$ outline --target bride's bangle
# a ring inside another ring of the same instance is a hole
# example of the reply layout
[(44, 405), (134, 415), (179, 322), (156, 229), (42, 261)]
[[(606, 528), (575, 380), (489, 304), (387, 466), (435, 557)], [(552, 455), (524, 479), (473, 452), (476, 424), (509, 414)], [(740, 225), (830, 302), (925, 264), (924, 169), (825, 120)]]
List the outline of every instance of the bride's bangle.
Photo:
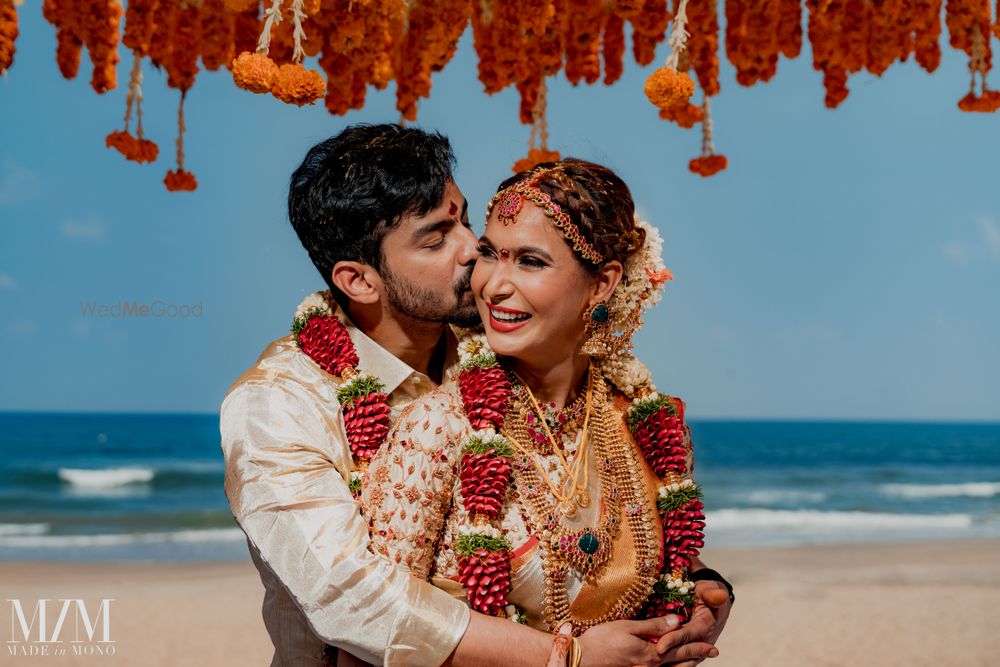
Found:
[(572, 637), (572, 642), (570, 652), (567, 661), (567, 667), (580, 667), (582, 656), (582, 650), (579, 641), (576, 637)]
[(582, 659), (582, 649), (578, 639), (570, 635), (561, 633), (555, 637), (547, 664), (547, 667), (579, 667)]

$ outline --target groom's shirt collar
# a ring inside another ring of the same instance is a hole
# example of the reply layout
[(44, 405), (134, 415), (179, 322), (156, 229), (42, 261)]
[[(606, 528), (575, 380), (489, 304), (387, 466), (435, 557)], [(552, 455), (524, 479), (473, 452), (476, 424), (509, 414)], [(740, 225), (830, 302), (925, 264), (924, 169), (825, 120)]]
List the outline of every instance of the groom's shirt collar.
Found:
[[(358, 370), (375, 376), (384, 384), (391, 408), (398, 408), (402, 404), (408, 403), (431, 391), (436, 385), (426, 374), (417, 371), (375, 342), (349, 319), (345, 317), (344, 323), (350, 337), (355, 346), (359, 359)], [(454, 368), (458, 360), (456, 339), (450, 327), (445, 328), (445, 379), (449, 368)]]

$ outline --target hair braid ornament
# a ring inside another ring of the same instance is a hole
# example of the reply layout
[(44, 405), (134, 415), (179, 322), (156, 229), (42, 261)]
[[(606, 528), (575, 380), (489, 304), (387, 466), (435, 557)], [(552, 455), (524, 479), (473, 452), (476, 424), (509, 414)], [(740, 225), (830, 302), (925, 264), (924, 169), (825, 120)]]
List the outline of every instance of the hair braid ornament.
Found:
[(359, 360), (356, 349), (341, 318), (342, 314), (328, 290), (308, 295), (297, 308), (291, 331), (295, 344), (327, 373), (340, 378), (336, 394), (343, 410), (345, 428), (353, 464), (349, 482), (350, 491), (356, 497), (360, 494), (362, 474), (388, 435), (390, 424), (390, 411), (383, 385), (375, 376), (358, 371)]

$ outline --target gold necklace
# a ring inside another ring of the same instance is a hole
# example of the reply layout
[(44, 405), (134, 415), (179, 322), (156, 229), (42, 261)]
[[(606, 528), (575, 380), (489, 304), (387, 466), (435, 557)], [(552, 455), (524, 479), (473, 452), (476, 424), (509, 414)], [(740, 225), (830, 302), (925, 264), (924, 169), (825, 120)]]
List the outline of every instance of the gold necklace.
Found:
[[(528, 460), (515, 467), (515, 479), (518, 495), (524, 496), (524, 507), (529, 513), (538, 540), (545, 582), (543, 594), (543, 615), (549, 628), (554, 630), (568, 620), (580, 631), (604, 622), (631, 616), (646, 600), (655, 581), (660, 549), (656, 509), (645, 504), (645, 489), (636, 452), (623, 436), (621, 415), (612, 409), (610, 392), (599, 373), (594, 373), (594, 447), (600, 475), (602, 518), (596, 528), (571, 531), (562, 526), (539, 488), (529, 488), (536, 469)], [(595, 618), (577, 619), (572, 617), (566, 583), (568, 568), (572, 566), (593, 581), (610, 557), (619, 529), (619, 517), (623, 510), (634, 540), (637, 568), (632, 582), (613, 606), (605, 613)], [(510, 441), (522, 436), (527, 428), (510, 411), (503, 430)]]
[[(556, 499), (559, 510), (564, 516), (571, 517), (575, 515), (578, 508), (587, 508), (591, 501), (586, 489), (589, 482), (589, 425), (591, 414), (594, 383), (594, 372), (591, 364), (588, 369), (584, 422), (579, 435), (580, 444), (574, 454), (572, 464), (567, 460), (548, 424), (537, 400), (527, 383), (514, 372), (529, 399), (537, 417), (543, 427), (552, 450), (560, 460), (564, 473), (558, 488), (551, 482), (548, 474), (537, 461), (530, 447), (524, 445), (524, 441), (530, 441), (526, 431), (511, 439), (516, 448), (531, 459), (539, 469), (541, 476)], [(566, 491), (567, 483), (571, 488)]]

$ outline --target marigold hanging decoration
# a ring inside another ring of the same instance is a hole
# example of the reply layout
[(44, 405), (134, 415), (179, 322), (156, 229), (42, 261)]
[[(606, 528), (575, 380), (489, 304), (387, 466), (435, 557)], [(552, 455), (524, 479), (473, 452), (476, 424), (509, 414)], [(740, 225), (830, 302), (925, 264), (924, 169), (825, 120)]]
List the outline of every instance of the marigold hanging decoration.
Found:
[(306, 69), (301, 63), (306, 54), (302, 43), (307, 40), (302, 24), (307, 16), (303, 8), (304, 0), (292, 0), (291, 5), (292, 20), (294, 28), (293, 37), (294, 41), (293, 62), (281, 65), (271, 89), (272, 95), (283, 102), (300, 106), (313, 104), (326, 94), (326, 82), (318, 71)]
[(269, 93), (277, 82), (279, 66), (269, 57), (272, 27), (282, 20), (281, 8), (282, 0), (272, 0), (272, 5), (265, 10), (265, 20), (259, 36), (256, 50), (253, 54), (248, 51), (243, 52), (234, 60), (232, 70), (234, 82), (238, 87), (258, 94)]
[[(56, 29), (56, 62), (64, 78), (76, 78), (84, 46), (93, 66), (91, 85), (100, 94), (115, 87), (120, 23), (124, 17), (123, 43), (134, 54), (123, 128), (107, 134), (104, 142), (134, 162), (155, 160), (155, 144), (141, 136), (142, 100), (140, 62), (145, 58), (167, 73), (167, 84), (183, 93), (192, 88), (201, 63), (209, 71), (228, 67), (237, 86), (256, 93), (269, 93), (286, 104), (305, 105), (324, 97), (328, 112), (341, 115), (364, 106), (369, 85), (381, 90), (396, 81), (396, 103), (403, 120), (416, 120), (418, 101), (430, 95), (432, 74), (444, 68), (454, 55), (459, 40), (471, 22), (480, 80), (488, 95), (513, 86), (520, 96), (519, 117), (533, 128), (527, 157), (516, 164), (520, 168), (559, 156), (548, 148), (544, 114), (535, 113), (544, 103), (543, 82), (562, 71), (572, 84), (615, 83), (623, 74), (626, 33), (631, 31), (633, 58), (642, 67), (656, 60), (656, 46), (669, 37), (669, 58), (645, 80), (644, 91), (664, 119), (688, 129), (705, 119), (704, 107), (691, 101), (696, 87), (709, 97), (719, 93), (719, 11), (726, 12), (726, 54), (736, 70), (737, 83), (748, 86), (767, 81), (776, 74), (779, 57), (794, 58), (803, 50), (803, 4), (814, 67), (822, 74), (826, 107), (835, 108), (848, 97), (848, 77), (864, 69), (878, 76), (912, 55), (922, 69), (933, 72), (941, 62), (942, 9), (951, 46), (969, 57), (970, 86), (957, 105), (965, 112), (1000, 111), (1000, 91), (991, 90), (986, 79), (992, 65), (992, 37), (1000, 38), (1000, 8), (994, 17), (991, 0), (725, 0), (722, 11), (714, 0), (379, 0), (41, 0), (43, 17)], [(0, 0), (0, 73), (12, 65), (21, 0)], [(689, 163), (695, 173), (709, 175), (725, 168), (725, 158), (703, 148), (703, 154)], [(305, 57), (318, 57), (318, 70), (305, 68)], [(171, 177), (173, 186), (189, 185), (194, 179)], [(136, 131), (130, 130), (133, 111), (137, 117)]]
[(211, 71), (216, 71), (231, 64), (234, 56), (234, 43), (237, 14), (227, 9), (224, 0), (203, 0), (201, 11), (201, 59), (205, 68)]
[(197, 180), (192, 173), (184, 170), (184, 161), (183, 138), (185, 129), (183, 110), (187, 92), (182, 90), (178, 113), (178, 136), (176, 144), (177, 152), (177, 168), (168, 172), (163, 180), (168, 191), (194, 191), (197, 187)]
[[(105, 139), (106, 146), (118, 150), (126, 159), (140, 163), (154, 162), (158, 156), (158, 147), (156, 143), (144, 138), (142, 120), (142, 82), (141, 59), (138, 51), (133, 51), (134, 59), (128, 90), (126, 96), (126, 110), (124, 118), (124, 130), (111, 132)], [(133, 136), (128, 130), (134, 107), (137, 115), (137, 135)]]
[(116, 71), (119, 58), (117, 51), (119, 36), (119, 27), (122, 11), (120, 0), (94, 0), (82, 9), (82, 30), (86, 36), (84, 40), (88, 50), (93, 67), (91, 86), (99, 95), (117, 87)]
[(644, 91), (652, 104), (663, 111), (686, 103), (694, 93), (694, 82), (686, 72), (679, 70), (680, 59), (687, 46), (689, 35), (686, 29), (688, 0), (680, 0), (669, 42), (671, 51), (664, 66), (653, 72), (646, 81)]
[(42, 7), (43, 17), (57, 29), (56, 37), (57, 41), (56, 57), (57, 65), (63, 77), (67, 79), (74, 79), (78, 72), (82, 47), (82, 40), (78, 34), (77, 5), (69, 0), (44, 0)]
[(515, 162), (512, 169), (514, 173), (518, 173), (529, 170), (540, 163), (554, 161), (560, 159), (560, 152), (548, 149), (547, 101), (547, 85), (544, 78), (540, 82), (536, 105), (533, 114), (532, 128), (529, 140), (529, 150), (527, 156)]
[(667, 5), (667, 0), (645, 0), (639, 12), (634, 16), (627, 17), (632, 27), (633, 55), (637, 65), (644, 66), (651, 64), (655, 59), (655, 50), (658, 44), (666, 38), (666, 31), (672, 16)]
[(18, 15), (13, 0), (0, 0), (0, 75), (5, 74), (7, 70), (13, 63), (15, 52), (15, 43), (19, 33), (18, 24)]
[[(951, 45), (968, 53), (969, 57), (968, 69), (970, 73), (969, 91), (958, 103), (959, 109), (966, 112), (992, 113), (1000, 109), (1000, 92), (988, 89), (986, 77), (992, 66), (992, 54), (989, 42), (990, 32), (990, 7), (985, 0), (966, 0), (962, 2), (949, 2), (947, 6), (946, 19), (949, 30)], [(977, 94), (977, 77), (979, 81), (979, 93)]]
[(605, 85), (611, 85), (620, 79), (624, 70), (625, 32), (624, 21), (618, 13), (610, 13), (606, 18), (602, 40), (602, 54), (604, 61), (605, 74), (603, 81)]
[(713, 134), (713, 123), (711, 118), (709, 97), (706, 93), (703, 101), (702, 112), (702, 130), (703, 134), (702, 143), (702, 155), (689, 161), (689, 170), (704, 177), (709, 177), (727, 168), (728, 164), (727, 158), (723, 155), (715, 153)]

